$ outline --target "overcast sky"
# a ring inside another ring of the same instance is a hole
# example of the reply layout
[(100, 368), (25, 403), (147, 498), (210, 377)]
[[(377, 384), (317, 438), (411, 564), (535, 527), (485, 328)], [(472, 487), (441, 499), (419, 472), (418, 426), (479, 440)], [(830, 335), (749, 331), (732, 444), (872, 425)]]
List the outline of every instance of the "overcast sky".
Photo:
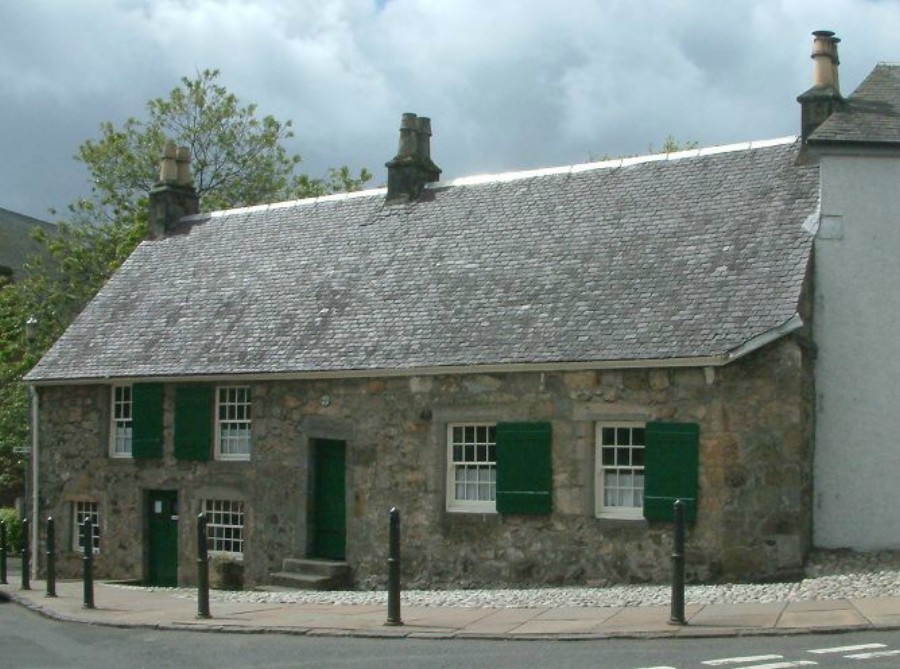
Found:
[(384, 162), (396, 153), (400, 114), (409, 111), (433, 118), (432, 154), (445, 180), (467, 175), (578, 163), (595, 156), (645, 153), (668, 135), (705, 146), (792, 135), (800, 130), (796, 96), (811, 86), (810, 31), (831, 28), (841, 39), (841, 90), (847, 95), (879, 61), (900, 61), (900, 0), (259, 0), (0, 0), (0, 207), (51, 220), (50, 207), (60, 208), (90, 191), (83, 168), (72, 157), (81, 141), (98, 136), (99, 122), (143, 115), (147, 99), (166, 95), (183, 77), (207, 68), (221, 69), (221, 82), (244, 102), (257, 102), (260, 113), (295, 122), (296, 136), (289, 148), (304, 156), (303, 171), (320, 176), (328, 166), (368, 167), (375, 173), (374, 186), (385, 182)]

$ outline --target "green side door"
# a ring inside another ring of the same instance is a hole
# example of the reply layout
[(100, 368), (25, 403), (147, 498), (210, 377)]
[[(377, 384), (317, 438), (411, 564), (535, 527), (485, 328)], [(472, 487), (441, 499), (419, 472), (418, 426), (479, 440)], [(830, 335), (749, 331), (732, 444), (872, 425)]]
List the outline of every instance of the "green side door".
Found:
[(178, 503), (176, 491), (167, 491), (156, 490), (147, 492), (147, 545), (146, 550), (147, 558), (146, 583), (152, 586), (173, 587), (177, 585), (178, 549)]
[(313, 529), (313, 556), (339, 560), (345, 559), (346, 541), (345, 461), (346, 448), (344, 441), (326, 440), (315, 440), (314, 445), (313, 478), (312, 483)]

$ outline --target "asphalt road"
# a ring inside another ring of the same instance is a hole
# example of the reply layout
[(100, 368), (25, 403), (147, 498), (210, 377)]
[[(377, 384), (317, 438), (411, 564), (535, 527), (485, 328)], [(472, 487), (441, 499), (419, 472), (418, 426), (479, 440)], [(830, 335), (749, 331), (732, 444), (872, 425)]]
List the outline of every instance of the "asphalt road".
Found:
[(360, 668), (421, 669), (451, 668), (528, 669), (580, 668), (601, 669), (681, 669), (715, 667), (746, 669), (787, 669), (791, 667), (853, 667), (877, 669), (900, 667), (900, 632), (870, 632), (829, 635), (803, 635), (714, 639), (675, 639), (560, 641), (499, 641), (375, 639), (248, 634), (181, 632), (115, 628), (51, 621), (13, 603), (0, 603), (0, 669), (165, 669), (170, 668), (213, 669)]

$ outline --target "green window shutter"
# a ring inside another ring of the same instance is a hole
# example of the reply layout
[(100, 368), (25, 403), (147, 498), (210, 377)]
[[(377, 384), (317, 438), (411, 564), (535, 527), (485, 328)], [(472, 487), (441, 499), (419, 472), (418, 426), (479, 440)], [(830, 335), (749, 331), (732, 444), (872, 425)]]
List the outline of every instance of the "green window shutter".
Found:
[(552, 508), (551, 427), (550, 423), (499, 423), (496, 427), (496, 508), (498, 513), (515, 514), (549, 514)]
[(163, 453), (163, 385), (156, 383), (135, 383), (132, 387), (132, 458), (137, 459), (152, 459), (161, 458)]
[(678, 499), (683, 499), (686, 522), (692, 522), (696, 520), (699, 456), (699, 425), (690, 423), (651, 422), (646, 425), (644, 461), (645, 465), (644, 516), (647, 520), (662, 521), (674, 521), (674, 502)]
[(176, 459), (182, 460), (203, 461), (209, 460), (212, 440), (212, 407), (213, 389), (209, 386), (176, 386), (175, 394), (174, 452)]

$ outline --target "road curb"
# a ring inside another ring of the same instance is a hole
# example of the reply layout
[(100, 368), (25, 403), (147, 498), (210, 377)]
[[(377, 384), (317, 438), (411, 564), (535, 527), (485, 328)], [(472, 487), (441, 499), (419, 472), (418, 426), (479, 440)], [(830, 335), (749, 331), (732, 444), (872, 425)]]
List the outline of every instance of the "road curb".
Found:
[(526, 634), (466, 631), (432, 631), (415, 626), (357, 629), (215, 624), (215, 618), (208, 622), (167, 622), (163, 623), (121, 622), (106, 620), (90, 620), (76, 615), (64, 614), (10, 590), (0, 590), (0, 601), (17, 604), (51, 620), (112, 628), (211, 633), (252, 634), (271, 634), (331, 638), (346, 638), (439, 640), (530, 641), (559, 641), (572, 642), (610, 639), (623, 640), (646, 640), (657, 639), (682, 640), (714, 638), (766, 637), (837, 634), (871, 631), (900, 631), (900, 625), (868, 625), (779, 628), (703, 628), (690, 625), (673, 626), (671, 630), (646, 630), (575, 633), (546, 633)]

